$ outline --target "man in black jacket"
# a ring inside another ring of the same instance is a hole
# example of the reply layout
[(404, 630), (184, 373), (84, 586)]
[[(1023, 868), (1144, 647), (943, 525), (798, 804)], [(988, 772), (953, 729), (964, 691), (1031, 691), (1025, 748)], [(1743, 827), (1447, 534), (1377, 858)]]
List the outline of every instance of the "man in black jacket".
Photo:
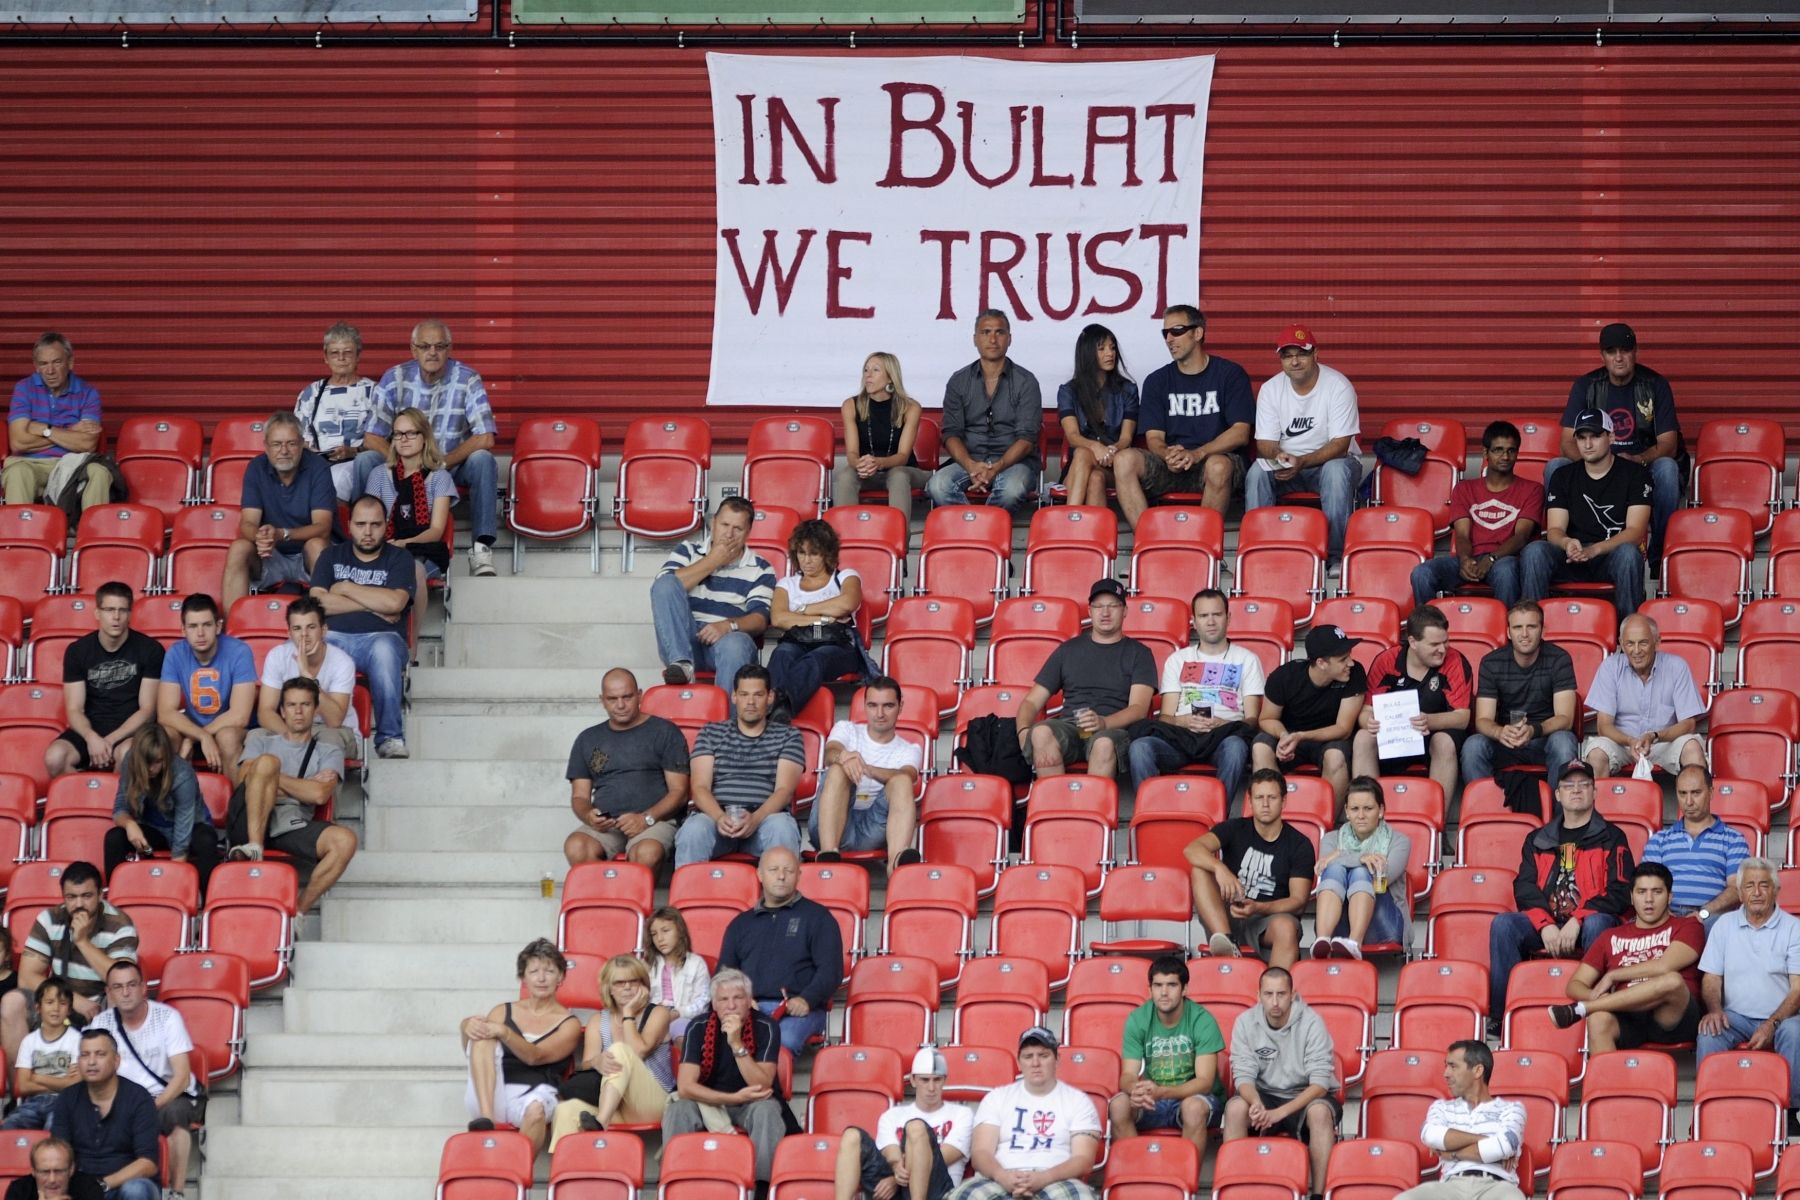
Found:
[(718, 967), (742, 969), (754, 982), (757, 1007), (777, 1021), (782, 1046), (797, 1057), (813, 1035), (825, 1032), (828, 1004), (843, 977), (842, 934), (830, 910), (798, 893), (799, 860), (791, 850), (777, 846), (764, 852), (757, 868), (763, 896), (759, 904), (732, 920), (724, 933)]
[(1579, 759), (1564, 767), (1557, 791), (1562, 813), (1524, 840), (1514, 891), (1518, 912), (1496, 915), (1490, 930), (1490, 1029), (1497, 1027), (1504, 1013), (1510, 972), (1525, 956), (1546, 949), (1556, 958), (1577, 958), (1630, 907), (1630, 889), (1634, 860), (1624, 833), (1596, 812), (1593, 768)]

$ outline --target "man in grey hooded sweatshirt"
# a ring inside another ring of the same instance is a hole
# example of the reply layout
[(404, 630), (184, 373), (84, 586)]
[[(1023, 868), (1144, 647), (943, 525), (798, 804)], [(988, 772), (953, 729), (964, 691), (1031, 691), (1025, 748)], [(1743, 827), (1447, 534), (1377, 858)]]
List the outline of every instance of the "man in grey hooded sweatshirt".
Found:
[(1287, 1135), (1307, 1142), (1311, 1156), (1311, 1195), (1321, 1196), (1341, 1114), (1333, 1043), (1324, 1021), (1297, 996), (1289, 971), (1271, 965), (1260, 977), (1258, 1006), (1241, 1013), (1233, 1027), (1230, 1055), (1236, 1094), (1228, 1100), (1224, 1114), (1224, 1141), (1253, 1136)]

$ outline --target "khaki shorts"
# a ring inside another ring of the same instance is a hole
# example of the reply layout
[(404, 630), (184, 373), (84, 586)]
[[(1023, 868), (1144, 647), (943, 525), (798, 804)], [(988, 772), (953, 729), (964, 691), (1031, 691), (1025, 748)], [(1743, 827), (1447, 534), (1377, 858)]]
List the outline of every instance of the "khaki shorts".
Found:
[(674, 844), (676, 823), (664, 817), (635, 837), (628, 838), (618, 831), (598, 831), (585, 824), (578, 826), (578, 830), (599, 841), (607, 857), (615, 857), (647, 839), (661, 846), (666, 856), (671, 852)]
[(1097, 732), (1088, 738), (1083, 738), (1081, 728), (1071, 719), (1056, 718), (1041, 722), (1042, 727), (1048, 729), (1056, 741), (1062, 762), (1066, 765), (1087, 762), (1094, 741), (1107, 740), (1113, 743), (1116, 761), (1122, 763), (1126, 761), (1131, 736), (1124, 729), (1108, 729)]
[[(1605, 737), (1594, 736), (1587, 738), (1580, 751), (1584, 760), (1596, 750), (1605, 752), (1608, 758), (1611, 772), (1617, 774), (1628, 772), (1634, 764), (1630, 748)], [(1658, 742), (1653, 745), (1650, 755), (1651, 763), (1672, 775), (1678, 774), (1681, 768), (1680, 757), (1682, 751), (1689, 742), (1701, 743), (1700, 735), (1688, 734), (1669, 742)]]
[[(1185, 472), (1176, 473), (1171, 471), (1161, 456), (1147, 450), (1143, 454), (1145, 463), (1141, 479), (1143, 490), (1147, 495), (1158, 496), (1169, 493), (1200, 493), (1204, 491), (1206, 463), (1213, 455), (1197, 462)], [(1242, 455), (1227, 451), (1223, 456), (1232, 464), (1231, 488), (1234, 492), (1241, 489), (1246, 471), (1245, 461)]]

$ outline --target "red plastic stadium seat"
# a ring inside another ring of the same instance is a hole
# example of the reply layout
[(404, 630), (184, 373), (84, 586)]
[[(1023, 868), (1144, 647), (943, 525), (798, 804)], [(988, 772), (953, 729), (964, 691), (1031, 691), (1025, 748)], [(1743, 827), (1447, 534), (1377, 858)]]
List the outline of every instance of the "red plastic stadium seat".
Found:
[(757, 505), (747, 540), (747, 548), (770, 564), (774, 575), (779, 578), (791, 573), (788, 552), (788, 544), (801, 519), (800, 513), (792, 509), (775, 505)]
[(1489, 990), (1488, 968), (1481, 963), (1439, 959), (1434, 961), (1409, 963), (1402, 967), (1396, 995), (1391, 1042), (1394, 1049), (1421, 1049), (1442, 1053), (1456, 1039), (1484, 1039)]
[(1116, 1046), (1121, 1044), (1123, 1026), (1127, 1017), (1148, 999), (1149, 991), (1145, 962), (1112, 958), (1090, 958), (1077, 963), (1067, 986), (1064, 1004), (1063, 1042), (1068, 1045)]
[(1188, 599), (1142, 594), (1127, 600), (1124, 628), (1126, 635), (1145, 644), (1152, 652), (1158, 679), (1169, 657), (1191, 642), (1191, 606)]
[(1425, 958), (1447, 958), (1474, 961), (1487, 953), (1489, 927), (1495, 914), (1514, 911), (1516, 907), (1512, 892), (1516, 861), (1514, 867), (1504, 869), (1456, 867), (1445, 870), (1438, 878), (1433, 890), (1427, 927)]
[(856, 569), (862, 581), (863, 604), (874, 624), (884, 623), (891, 606), (902, 594), (910, 534), (908, 514), (884, 507), (839, 507), (828, 509), (823, 517), (839, 536), (839, 566)]
[(1197, 1189), (1200, 1163), (1198, 1150), (1191, 1141), (1176, 1136), (1149, 1135), (1121, 1140), (1111, 1147), (1101, 1200), (1187, 1200)]
[(1137, 789), (1129, 832), (1129, 861), (1134, 864), (1188, 869), (1183, 851), (1190, 842), (1226, 818), (1226, 797), (1217, 778), (1186, 776), (1156, 776)]
[[(1094, 1105), (1101, 1130), (1106, 1130), (1110, 1097), (1117, 1092), (1123, 1063), (1118, 1052), (1112, 1049), (1096, 1047), (1065, 1047), (1062, 1052), (1058, 1072), (1059, 1081), (1086, 1093)], [(1103, 1135), (1096, 1167), (1105, 1167), (1110, 1139)]]
[[(1015, 1081), (1018, 1077), (1015, 1050), (1011, 1047), (1018, 1037), (1015, 1033), (1005, 1047), (959, 1043), (943, 1048), (948, 1070), (944, 1093), (946, 1102), (977, 1104), (987, 1092)], [(1030, 1026), (1020, 1026), (1021, 1032)]]
[(765, 417), (754, 422), (748, 440), (741, 482), (741, 494), (759, 506), (772, 505), (786, 507), (812, 518), (824, 512), (830, 498), (829, 478), (836, 442), (835, 428), (830, 420), (818, 417)]
[(1088, 591), (1096, 580), (1113, 577), (1118, 545), (1117, 519), (1110, 509), (1071, 505), (1039, 508), (1032, 518), (1025, 557), (1023, 594), (1063, 596), (1080, 605), (1085, 620)]
[(38, 603), (61, 586), (62, 561), (67, 543), (67, 519), (61, 509), (43, 505), (0, 505), (0, 594), (17, 600), (27, 618), (31, 618)]
[(1569, 1081), (1562, 1055), (1503, 1048), (1495, 1053), (1493, 1092), (1496, 1096), (1521, 1103), (1526, 1109), (1524, 1146), (1540, 1172), (1548, 1172), (1554, 1147), (1562, 1141), (1569, 1095)]
[(221, 593), (227, 552), (238, 533), (241, 511), (236, 505), (209, 504), (184, 508), (174, 515), (169, 552), (165, 561), (167, 590), (178, 598), (198, 592), (215, 596)]
[(292, 924), (297, 911), (298, 881), (295, 869), (286, 862), (221, 862), (210, 878), (201, 928), (201, 944), (207, 951), (229, 953), (244, 960), (250, 973), (250, 988), (259, 989), (279, 983), (286, 978), (293, 945)]
[(1399, 1141), (1412, 1147), (1417, 1155), (1416, 1171), (1436, 1167), (1435, 1154), (1417, 1140), (1430, 1104), (1450, 1096), (1443, 1077), (1444, 1055), (1420, 1050), (1393, 1049), (1372, 1054), (1363, 1080), (1359, 1119), (1359, 1137)]
[(722, 861), (688, 864), (677, 869), (671, 879), (668, 903), (681, 911), (688, 927), (693, 951), (705, 958), (710, 968), (715, 969), (725, 930), (730, 921), (759, 902), (761, 890), (754, 867), (745, 862)]
[(974, 872), (979, 896), (991, 895), (1008, 856), (1007, 837), (1013, 814), (1012, 785), (998, 776), (962, 775), (941, 776), (929, 782), (920, 806), (919, 846), (926, 864), (958, 863)]
[(654, 907), (654, 874), (649, 867), (630, 862), (592, 862), (571, 866), (564, 881), (557, 935), (558, 948), (608, 956), (635, 953), (645, 946), (645, 926)]
[[(1186, 998), (1204, 1006), (1215, 1018), (1225, 1044), (1229, 1047), (1235, 1021), (1240, 1014), (1257, 1005), (1261, 964), (1254, 959), (1205, 957), (1188, 960), (1190, 980), (1185, 992)], [(1219, 1063), (1219, 1070), (1228, 1094), (1233, 1090), (1228, 1054), (1222, 1054)]]
[(1605, 819), (1622, 829), (1627, 835), (1635, 860), (1641, 860), (1644, 846), (1650, 836), (1662, 827), (1662, 798), (1660, 784), (1653, 780), (1640, 780), (1625, 775), (1598, 781), (1596, 788), (1596, 808)]
[(1333, 1148), (1327, 1171), (1324, 1200), (1391, 1200), (1397, 1193), (1419, 1185), (1421, 1175), (1418, 1165), (1418, 1157), (1412, 1142), (1377, 1138), (1359, 1138), (1340, 1142)]
[(1789, 510), (1779, 515), (1775, 520), (1770, 533), (1767, 573), (1764, 591), (1766, 597), (1800, 598), (1800, 510)]
[(36, 824), (37, 804), (37, 788), (30, 775), (16, 773), (0, 773), (0, 891), (4, 891), (19, 864), (30, 856), (30, 830)]
[(126, 420), (120, 431), (113, 456), (127, 482), (131, 496), (138, 502), (153, 506), (163, 513), (166, 526), (196, 494), (204, 440), (200, 424), (186, 417), (135, 417)]
[(23, 660), (22, 649), (25, 641), (23, 608), (15, 597), (0, 594), (0, 683), (12, 680), (19, 676)]
[(903, 865), (889, 877), (884, 905), (881, 954), (922, 957), (936, 962), (941, 987), (958, 986), (973, 950), (973, 932), (977, 909), (977, 882), (974, 870), (955, 862), (934, 862)]
[(1800, 1195), (1800, 1155), (1784, 1153), (1777, 1176), (1775, 1194), (1778, 1200), (1796, 1200)]
[(1315, 610), (1314, 623), (1318, 627), (1338, 626), (1348, 636), (1359, 639), (1359, 644), (1352, 651), (1355, 661), (1367, 671), (1382, 652), (1397, 645), (1400, 639), (1400, 608), (1392, 600), (1378, 597), (1362, 598), (1342, 596), (1320, 602)]
[(878, 1117), (888, 1108), (900, 1103), (903, 1095), (903, 1072), (911, 1061), (896, 1050), (880, 1044), (828, 1046), (819, 1050), (812, 1064), (805, 1124), (809, 1135), (841, 1135), (847, 1127), (857, 1126), (873, 1134)]
[[(1294, 648), (1295, 608), (1286, 600), (1263, 595), (1254, 597), (1232, 597), (1229, 602), (1229, 635), (1233, 643), (1244, 646), (1256, 654), (1267, 675), (1291, 658)], [(1308, 600), (1308, 612), (1312, 603)]]
[(1665, 531), (1661, 594), (1672, 597), (1707, 599), (1722, 605), (1727, 625), (1735, 625), (1752, 596), (1750, 566), (1754, 556), (1755, 535), (1750, 515), (1737, 508), (1679, 509), (1671, 514)]
[(1295, 964), (1292, 974), (1295, 990), (1325, 1022), (1335, 1050), (1340, 1083), (1346, 1087), (1362, 1080), (1368, 1058), (1374, 1049), (1374, 1031), (1378, 1000), (1378, 976), (1375, 964), (1365, 961), (1329, 961), (1305, 959)]
[(1752, 856), (1761, 857), (1767, 853), (1771, 819), (1768, 790), (1761, 782), (1714, 777), (1711, 812), (1745, 837)]
[(1726, 623), (1721, 606), (1709, 599), (1674, 598), (1649, 601), (1639, 611), (1656, 622), (1660, 636), (1659, 649), (1681, 658), (1687, 665), (1702, 701), (1709, 707), (1722, 686), (1720, 675), (1720, 662), (1724, 649)]
[[(1580, 965), (1578, 961), (1558, 959), (1534, 959), (1517, 964), (1509, 977), (1501, 1046), (1508, 1051), (1527, 1051), (1556, 1056), (1566, 1068), (1568, 1083), (1579, 1081), (1584, 1075), (1586, 1035), (1585, 1019), (1566, 1030), (1557, 1028), (1549, 1016), (1548, 1006), (1568, 1004), (1567, 987)], [(1548, 1162), (1547, 1155), (1539, 1154), (1536, 1161)]]
[(988, 953), (1037, 959), (1044, 964), (1052, 990), (1066, 985), (1074, 964), (1082, 956), (1081, 928), (1086, 912), (1086, 893), (1081, 872), (1074, 867), (1058, 865), (1022, 865), (1002, 873), (995, 895)]
[(566, 1136), (560, 1140), (551, 1158), (548, 1200), (635, 1200), (644, 1183), (645, 1167), (644, 1141), (635, 1135), (601, 1132)]
[[(1100, 955), (1120, 953), (1138, 955), (1178, 953), (1192, 943), (1194, 913), (1189, 872), (1185, 866), (1179, 867), (1139, 865), (1109, 872), (1100, 895), (1101, 938), (1090, 945), (1090, 952)], [(1153, 921), (1181, 926), (1179, 940), (1145, 936), (1144, 923)], [(1131, 936), (1119, 937), (1117, 926), (1131, 922), (1135, 928)]]
[(1219, 567), (1223, 557), (1223, 517), (1210, 507), (1168, 507), (1149, 508), (1140, 518), (1133, 532), (1130, 590), (1133, 595), (1142, 594), (1191, 598), (1197, 591), (1218, 587)]
[(163, 514), (157, 509), (141, 504), (104, 504), (86, 509), (81, 516), (71, 560), (68, 587), (79, 592), (85, 582), (91, 590), (106, 582), (116, 580), (130, 584), (136, 594), (154, 590), (161, 583), (160, 563), (163, 541)]
[[(941, 441), (941, 422), (927, 414), (920, 418), (918, 431), (914, 446), (914, 455), (920, 468), (927, 471), (936, 471), (940, 465)], [(923, 489), (914, 488), (913, 495), (916, 500), (924, 494)], [(877, 492), (876, 495), (885, 495), (885, 492)]]
[[(1043, 1023), (1049, 1008), (1049, 981), (1043, 964), (1036, 959), (985, 955), (968, 961), (958, 985), (954, 1008), (953, 1042), (960, 1045), (1013, 1047), (1023, 1030)], [(1005, 1081), (1012, 1081), (1012, 1050), (1005, 1050), (1008, 1074)]]
[(1715, 776), (1760, 780), (1771, 788), (1772, 809), (1785, 808), (1795, 781), (1795, 743), (1800, 740), (1800, 701), (1792, 692), (1771, 688), (1733, 688), (1722, 693), (1715, 702), (1709, 723), (1708, 759)]
[(1542, 484), (1545, 467), (1552, 460), (1562, 456), (1560, 446), (1561, 428), (1556, 419), (1520, 423), (1521, 441), (1515, 472), (1518, 476)]
[[(1412, 610), (1414, 599), (1411, 582), (1412, 569), (1432, 557), (1434, 541), (1434, 515), (1419, 507), (1379, 507), (1353, 511), (1346, 530), (1342, 577), (1338, 594), (1363, 598), (1384, 598), (1393, 602), (1402, 618)], [(1447, 528), (1448, 489), (1444, 490), (1443, 525)]]
[(114, 825), (112, 810), (119, 782), (117, 774), (99, 772), (67, 773), (52, 782), (48, 792), (40, 836), (40, 851), (44, 859), (96, 863), (104, 861), (103, 843), (106, 834)]
[[(955, 757), (955, 751), (965, 748), (970, 723), (983, 716), (992, 715), (1015, 720), (1022, 702), (1030, 690), (1029, 685), (988, 685), (969, 689), (964, 692), (958, 710), (953, 734), (952, 757), (954, 771), (966, 770), (960, 759)], [(1045, 716), (1041, 711), (1038, 720)]]
[(665, 1142), (660, 1167), (659, 1200), (747, 1200), (754, 1183), (754, 1149), (748, 1137), (705, 1133), (681, 1134)]
[(972, 605), (976, 623), (985, 624), (992, 620), (998, 601), (1007, 596), (1012, 544), (1012, 518), (1004, 509), (986, 506), (955, 506), (935, 509), (926, 518), (921, 543), (915, 594), (960, 597)]
[(643, 712), (670, 720), (682, 729), (691, 749), (700, 730), (706, 724), (726, 720), (729, 714), (729, 697), (723, 688), (707, 684), (693, 683), (684, 685), (658, 684), (644, 691), (642, 705)]
[(1544, 824), (1543, 820), (1520, 813), (1468, 813), (1459, 824), (1456, 866), (1491, 869), (1516, 872), (1520, 862), (1524, 840)]
[(1670, 1146), (1664, 1158), (1664, 1169), (1659, 1190), (1660, 1200), (1748, 1200), (1756, 1191), (1753, 1157), (1749, 1148), (1737, 1142), (1692, 1140)]
[(1059, 646), (1080, 634), (1084, 611), (1075, 601), (1061, 596), (1030, 596), (1004, 600), (998, 606), (990, 628), (986, 678), (989, 684), (1015, 685), (1028, 690), (1051, 653)]
[(209, 502), (236, 505), (241, 499), (243, 476), (248, 463), (265, 452), (265, 417), (256, 415), (240, 415), (220, 419), (212, 434), (205, 473), (205, 497)]
[(1618, 619), (1614, 605), (1609, 600), (1560, 597), (1543, 601), (1544, 638), (1568, 651), (1574, 661), (1578, 692), (1584, 697), (1590, 691), (1595, 674), (1604, 658), (1617, 650)]
[(1112, 780), (1094, 776), (1067, 774), (1039, 779), (1030, 790), (1023, 836), (1022, 864), (1063, 864), (1082, 872), (1087, 896), (1098, 895), (1113, 860), (1113, 835), (1118, 825), (1118, 787)]
[(1772, 1052), (1740, 1048), (1709, 1055), (1698, 1065), (1691, 1138), (1739, 1142), (1750, 1149), (1757, 1177), (1773, 1173), (1777, 1158), (1787, 1141), (1785, 1111), (1789, 1101), (1789, 1068), (1785, 1058)]
[(870, 885), (868, 872), (860, 867), (843, 863), (808, 863), (800, 867), (799, 890), (802, 895), (828, 909), (838, 923), (843, 954), (842, 970), (847, 976), (855, 959), (866, 953), (865, 930), (870, 911)]
[(1310, 623), (1315, 605), (1323, 596), (1328, 525), (1321, 510), (1289, 507), (1269, 507), (1246, 512), (1240, 525), (1233, 596), (1284, 597), (1295, 606), (1293, 615), (1298, 624)]
[(442, 1154), (436, 1200), (524, 1200), (532, 1187), (535, 1153), (530, 1140), (514, 1130), (492, 1130), (484, 1132), (455, 1133), (447, 1140)]
[(1628, 1143), (1591, 1141), (1567, 1142), (1557, 1148), (1550, 1168), (1548, 1200), (1639, 1200), (1644, 1192), (1643, 1171), (1640, 1164), (1638, 1147)]
[(505, 511), (507, 526), (514, 532), (513, 574), (523, 574), (525, 539), (560, 540), (591, 532), (591, 571), (599, 572), (598, 477), (603, 452), (600, 426), (589, 417), (528, 417), (517, 429), (507, 484)]
[(1637, 1146), (1644, 1175), (1656, 1174), (1661, 1168), (1665, 1150), (1674, 1143), (1674, 1112), (1677, 1102), (1677, 1068), (1673, 1057), (1658, 1050), (1642, 1049), (1609, 1052), (1591, 1056), (1583, 1082), (1579, 1131), (1581, 1139), (1616, 1140)]
[(1738, 653), (1735, 681), (1737, 687), (1785, 687), (1792, 690), (1800, 676), (1800, 594), (1789, 598), (1759, 600), (1746, 607), (1738, 633)]
[(635, 538), (670, 539), (684, 536), (701, 527), (705, 517), (712, 440), (709, 425), (700, 417), (642, 417), (630, 423), (622, 449), (614, 507), (614, 522), (624, 534), (624, 565), (627, 572), (633, 570)]
[[(49, 596), (38, 605), (32, 624), (32, 639), (28, 647), (30, 658), (30, 676), (46, 686), (55, 685), (61, 690), (63, 656), (74, 641), (96, 631), (97, 601), (93, 594)], [(59, 727), (67, 727), (64, 719)]]
[(30, 1151), (36, 1143), (51, 1136), (47, 1130), (32, 1130), (20, 1129), (0, 1132), (0, 1183), (9, 1186), (14, 1179), (31, 1176)]
[(941, 717), (956, 712), (962, 690), (969, 686), (976, 627), (976, 611), (969, 601), (950, 594), (900, 600), (890, 611), (882, 654), (883, 672), (903, 684), (929, 687), (939, 698)]
[(192, 863), (163, 860), (146, 860), (119, 864), (108, 884), (107, 901), (126, 912), (139, 932), (138, 960), (146, 987), (154, 991), (160, 984), (163, 965), (171, 956), (192, 948), (191, 922), (199, 910), (199, 877)]
[(1476, 672), (1485, 654), (1507, 643), (1505, 605), (1489, 597), (1447, 597), (1433, 602), (1449, 622), (1450, 646), (1464, 655)]
[(230, 953), (202, 951), (172, 956), (165, 964), (159, 998), (181, 1013), (193, 1043), (206, 1054), (211, 1079), (220, 1079), (236, 1071), (244, 1044), (243, 1020), (250, 998), (249, 970), (244, 960)]
[(1414, 438), (1425, 444), (1426, 459), (1418, 473), (1411, 475), (1378, 464), (1374, 472), (1372, 491), (1374, 503), (1379, 506), (1404, 506), (1425, 512), (1430, 520), (1433, 533), (1439, 537), (1450, 530), (1450, 502), (1452, 490), (1461, 479), (1467, 458), (1466, 433), (1461, 421), (1408, 417), (1389, 421), (1383, 428), (1382, 436), (1398, 440)]
[[(833, 1193), (836, 1160), (841, 1140), (839, 1136), (813, 1132), (802, 1136), (784, 1137), (777, 1145), (771, 1168), (770, 1200), (822, 1200)], [(865, 1126), (872, 1135), (874, 1128), (873, 1124)]]
[(1409, 889), (1416, 899), (1430, 894), (1440, 869), (1441, 851), (1446, 824), (1446, 805), (1442, 787), (1432, 780), (1409, 777), (1381, 777), (1378, 781), (1382, 787), (1386, 802), (1386, 819), (1392, 827), (1408, 835), (1418, 869), (1407, 873)]
[(1784, 430), (1778, 421), (1746, 418), (1707, 421), (1702, 427), (1694, 457), (1692, 477), (1692, 499), (1697, 506), (1738, 508), (1750, 514), (1758, 537), (1769, 530), (1774, 514), (1781, 509), (1781, 483), (1786, 455)]
[(1310, 1166), (1306, 1144), (1295, 1139), (1252, 1136), (1220, 1144), (1215, 1158), (1213, 1200), (1306, 1200)]
[(857, 963), (850, 977), (842, 1038), (846, 1045), (889, 1047), (908, 1061), (920, 1045), (935, 1043), (940, 991), (937, 965), (929, 959), (897, 955), (867, 957)]

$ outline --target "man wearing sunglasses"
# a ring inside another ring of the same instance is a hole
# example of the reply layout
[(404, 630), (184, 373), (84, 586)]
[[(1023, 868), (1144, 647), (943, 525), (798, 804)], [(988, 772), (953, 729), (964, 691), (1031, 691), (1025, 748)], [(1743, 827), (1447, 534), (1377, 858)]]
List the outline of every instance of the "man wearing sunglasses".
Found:
[(1256, 412), (1246, 371), (1235, 362), (1209, 354), (1205, 347), (1205, 316), (1194, 306), (1173, 304), (1164, 313), (1162, 335), (1173, 362), (1152, 373), (1143, 383), (1140, 417), (1148, 448), (1121, 451), (1115, 466), (1115, 482), (1122, 512), (1133, 528), (1153, 497), (1171, 493), (1202, 493), (1206, 505), (1224, 514), (1233, 492), (1244, 480), (1246, 465), (1242, 452), (1249, 443)]

